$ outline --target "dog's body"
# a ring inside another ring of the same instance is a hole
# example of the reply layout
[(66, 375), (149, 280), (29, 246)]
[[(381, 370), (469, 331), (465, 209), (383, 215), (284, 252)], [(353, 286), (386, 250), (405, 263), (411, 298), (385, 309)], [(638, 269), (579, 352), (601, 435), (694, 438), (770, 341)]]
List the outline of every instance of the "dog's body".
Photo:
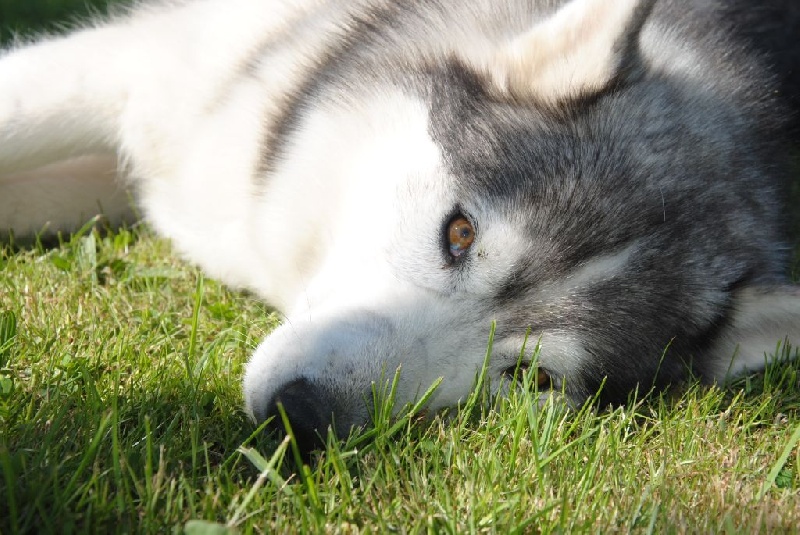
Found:
[[(601, 401), (618, 402), (638, 387), (662, 386), (683, 379), (690, 369), (709, 382), (761, 366), (784, 338), (800, 344), (800, 291), (786, 280), (788, 248), (781, 233), (787, 108), (776, 91), (792, 87), (769, 75), (770, 56), (756, 54), (757, 31), (739, 32), (726, 19), (740, 8), (734, 2), (622, 0), (413, 1), (367, 0), (198, 0), (146, 7), (110, 23), (7, 53), (0, 61), (0, 229), (21, 233), (75, 226), (101, 206), (113, 218), (124, 217), (128, 199), (112, 178), (122, 174), (154, 227), (212, 275), (232, 285), (250, 289), (287, 314), (287, 322), (268, 337), (249, 362), (244, 383), (248, 410), (259, 421), (271, 415), (280, 400), (300, 431), (309, 437), (335, 420), (340, 434), (367, 422), (371, 385), (400, 367), (399, 404), (414, 399), (439, 376), (445, 378), (429, 404), (432, 409), (453, 405), (466, 396), (483, 361), (491, 321), (497, 328), (488, 374), (494, 385), (516, 365), (527, 333), (542, 345), (538, 368), (576, 404), (600, 391)], [(798, 14), (790, 12), (763, 15), (760, 24)], [(787, 46), (779, 61), (797, 59)]]

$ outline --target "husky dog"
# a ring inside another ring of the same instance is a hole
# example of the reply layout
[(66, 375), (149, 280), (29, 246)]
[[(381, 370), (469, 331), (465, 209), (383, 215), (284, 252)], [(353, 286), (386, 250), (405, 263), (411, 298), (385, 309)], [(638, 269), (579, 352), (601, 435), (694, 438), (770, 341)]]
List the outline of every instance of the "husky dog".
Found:
[(24, 233), (71, 228), (102, 207), (114, 221), (126, 216), (130, 188), (151, 224), (212, 276), (254, 292), (285, 313), (286, 321), (260, 344), (246, 368), (244, 391), (247, 410), (257, 422), (269, 419), (280, 401), (306, 449), (332, 424), (340, 436), (368, 422), (373, 385), (400, 370), (396, 406), (415, 400), (440, 376), (444, 380), (428, 402), (429, 411), (456, 405), (468, 395), (485, 357), (490, 324), (497, 326), (486, 374), (496, 389), (514, 372), (526, 337), (539, 344), (538, 381), (578, 405), (598, 392), (601, 404), (623, 402), (633, 390), (665, 387), (693, 373), (709, 383), (762, 367), (781, 341), (800, 343), (800, 290), (787, 279), (789, 248), (783, 235), (788, 159), (788, 79), (770, 75), (770, 65), (800, 65), (791, 28), (775, 46), (759, 50), (757, 26), (799, 19), (792, 2), (747, 10), (747, 2), (654, 0), (413, 0), (192, 0), (147, 4), (98, 26), (7, 51), (0, 61), (0, 230)]

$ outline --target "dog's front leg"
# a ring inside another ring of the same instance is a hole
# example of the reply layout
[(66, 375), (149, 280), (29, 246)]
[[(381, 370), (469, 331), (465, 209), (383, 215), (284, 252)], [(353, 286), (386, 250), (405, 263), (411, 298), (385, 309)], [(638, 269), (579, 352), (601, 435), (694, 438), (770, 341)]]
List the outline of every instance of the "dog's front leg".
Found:
[(144, 9), (103, 24), (0, 53), (0, 232), (14, 228), (18, 234), (35, 232), (50, 221), (52, 230), (73, 228), (100, 209), (115, 212), (125, 211), (128, 201), (113, 179), (117, 174), (117, 162), (123, 162), (140, 190), (183, 171), (185, 160), (197, 151), (197, 133), (211, 110), (226, 100), (239, 72), (264, 41), (283, 29), (301, 9), (294, 3), (275, 0), (208, 0)]

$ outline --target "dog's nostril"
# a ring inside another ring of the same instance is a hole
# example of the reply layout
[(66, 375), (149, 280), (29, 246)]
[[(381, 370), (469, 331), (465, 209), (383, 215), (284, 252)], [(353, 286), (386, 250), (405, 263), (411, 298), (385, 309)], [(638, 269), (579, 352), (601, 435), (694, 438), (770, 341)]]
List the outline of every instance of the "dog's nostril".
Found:
[(299, 448), (304, 455), (308, 455), (312, 451), (324, 447), (324, 441), (332, 422), (332, 404), (322, 390), (305, 378), (299, 378), (288, 383), (278, 390), (267, 406), (266, 419), (272, 417), (272, 421), (268, 425), (268, 430), (283, 433), (285, 429), (278, 406), (281, 405), (288, 419)]

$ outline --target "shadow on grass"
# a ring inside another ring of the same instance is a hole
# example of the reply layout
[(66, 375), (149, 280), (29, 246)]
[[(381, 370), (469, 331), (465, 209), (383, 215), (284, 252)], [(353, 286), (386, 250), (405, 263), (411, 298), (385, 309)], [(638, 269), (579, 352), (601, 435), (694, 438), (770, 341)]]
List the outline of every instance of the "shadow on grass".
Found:
[[(279, 441), (265, 435), (253, 436), (254, 426), (227, 392), (202, 388), (192, 393), (168, 387), (156, 394), (145, 391), (91, 400), (97, 393), (91, 381), (78, 380), (39, 386), (24, 413), (6, 414), (5, 432), (0, 440), (0, 488), (0, 532), (105, 532), (136, 531), (145, 526), (155, 530), (170, 529), (182, 522), (185, 511), (174, 511), (172, 516), (162, 514), (174, 500), (187, 503), (213, 501), (215, 489), (248, 488), (257, 477), (257, 472), (237, 450), (244, 443), (260, 451), (273, 451)], [(217, 504), (218, 513), (226, 513), (225, 504)]]

